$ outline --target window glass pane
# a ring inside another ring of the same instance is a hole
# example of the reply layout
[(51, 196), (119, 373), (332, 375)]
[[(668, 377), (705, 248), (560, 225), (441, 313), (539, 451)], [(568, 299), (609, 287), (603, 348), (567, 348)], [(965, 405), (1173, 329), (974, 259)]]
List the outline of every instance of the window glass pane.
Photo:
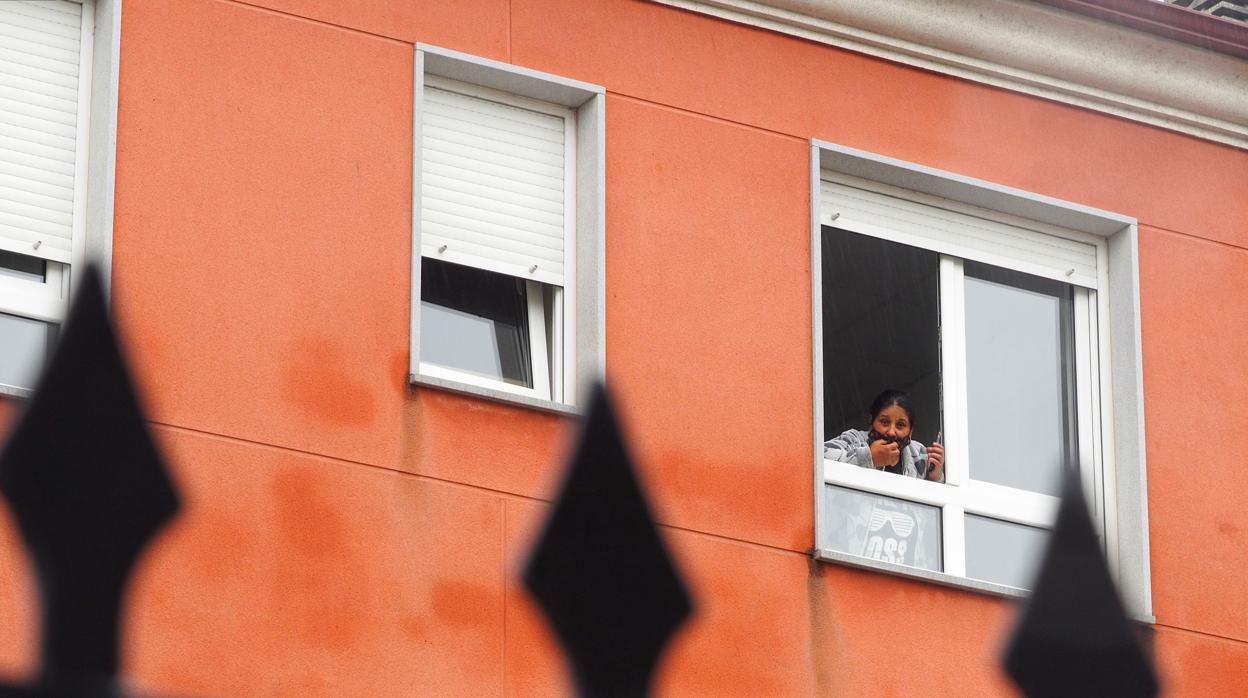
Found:
[(1049, 530), (968, 514), (965, 521), (967, 577), (1022, 588), (1030, 588), (1033, 581), (1033, 576), (1050, 534)]
[(825, 530), (833, 550), (874, 559), (936, 571), (943, 570), (941, 543), (941, 511), (937, 507), (835, 486), (825, 487)]
[(6, 314), (0, 314), (0, 384), (32, 390), (48, 353), (50, 342), (54, 340), (55, 327), (44, 322)]
[(532, 387), (526, 284), (523, 280), (500, 274), (424, 258), (422, 262), (420, 351), (422, 361), (452, 368), (526, 387)]
[(867, 429), (869, 403), (883, 390), (891, 387), (909, 393), (916, 410), (913, 439), (929, 445), (941, 429), (939, 353), (939, 257), (937, 253), (825, 226), (822, 230), (822, 264), (823, 346), (825, 441), (849, 429)]
[(6, 251), (0, 250), (0, 275), (43, 283), (46, 278), (46, 261), (42, 259)]
[(1068, 285), (968, 261), (965, 267), (966, 348), (968, 416), (971, 478), (1046, 494), (1058, 494), (1062, 467), (1074, 467), (1076, 442), (1074, 419), (1072, 288)]

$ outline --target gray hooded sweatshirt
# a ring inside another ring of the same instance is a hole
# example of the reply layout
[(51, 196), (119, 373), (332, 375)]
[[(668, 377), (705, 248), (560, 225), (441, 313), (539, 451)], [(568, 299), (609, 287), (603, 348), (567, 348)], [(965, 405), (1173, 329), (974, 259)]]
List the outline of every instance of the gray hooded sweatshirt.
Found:
[[(866, 431), (853, 429), (846, 431), (839, 436), (825, 442), (824, 447), (825, 458), (852, 464), (866, 468), (874, 468), (872, 460)], [(899, 463), (903, 466), (903, 474), (910, 477), (923, 478), (927, 467), (927, 448), (917, 441), (912, 441), (901, 451)]]

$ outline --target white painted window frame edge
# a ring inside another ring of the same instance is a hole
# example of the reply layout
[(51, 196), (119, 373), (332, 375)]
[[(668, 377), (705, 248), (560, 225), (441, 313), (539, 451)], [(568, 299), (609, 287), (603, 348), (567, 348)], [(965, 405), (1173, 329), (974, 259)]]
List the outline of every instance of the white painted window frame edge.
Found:
[[(1103, 472), (1106, 501), (1105, 524), (1108, 562), (1117, 579), (1127, 613), (1138, 622), (1153, 623), (1148, 532), (1147, 471), (1143, 411), (1143, 387), (1138, 258), (1138, 224), (1134, 218), (812, 138), (810, 171), (813, 433), (812, 446), (816, 558), (846, 563), (845, 556), (821, 545), (825, 477), (822, 436), (823, 422), (822, 292), (821, 265), (821, 171), (829, 170), (1001, 213), (1087, 233), (1105, 239), (1108, 259), (1097, 267), (1102, 280), (1096, 298), (1103, 341), (1098, 342), (1102, 407), (1100, 415), (1105, 449)], [(849, 562), (855, 566), (927, 579), (934, 573), (857, 557)], [(933, 580), (946, 585), (984, 592), (984, 582), (937, 573), (946, 579)]]
[[(605, 88), (595, 85), (419, 42), (414, 48), (413, 81), (412, 233), (410, 318), (408, 383), (415, 385), (436, 388), (560, 414), (578, 414), (585, 390), (605, 377)], [(565, 268), (573, 270), (574, 277), (561, 295), (571, 303), (571, 313), (556, 313), (565, 321), (555, 336), (564, 335), (561, 373), (561, 393), (556, 400), (545, 400), (507, 390), (502, 382), (492, 388), (442, 376), (428, 375), (419, 358), (420, 306), (420, 255), (421, 158), (418, 149), (421, 133), (421, 110), (425, 74), (436, 76), (572, 109), (576, 123), (569, 122), (569, 131), (575, 133), (575, 182), (570, 182), (570, 195), (575, 202), (573, 245), (568, 246)]]

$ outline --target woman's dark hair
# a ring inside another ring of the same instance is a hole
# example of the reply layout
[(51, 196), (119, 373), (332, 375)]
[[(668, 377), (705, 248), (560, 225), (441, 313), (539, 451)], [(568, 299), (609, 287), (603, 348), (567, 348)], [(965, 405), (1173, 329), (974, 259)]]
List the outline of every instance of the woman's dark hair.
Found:
[(906, 411), (909, 416), (912, 428), (917, 422), (917, 415), (910, 396), (903, 391), (892, 389), (886, 389), (876, 396), (869, 408), (869, 423), (873, 423), (881, 411), (889, 406), (896, 405)]

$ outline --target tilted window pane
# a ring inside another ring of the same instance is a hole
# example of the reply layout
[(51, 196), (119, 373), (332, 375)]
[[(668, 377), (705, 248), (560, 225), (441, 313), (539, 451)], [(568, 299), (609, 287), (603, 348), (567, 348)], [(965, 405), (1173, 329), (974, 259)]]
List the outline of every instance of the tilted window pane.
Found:
[(825, 529), (829, 534), (828, 539), (833, 550), (878, 560), (936, 571), (943, 570), (941, 542), (941, 511), (937, 507), (835, 486), (827, 485), (825, 489)]
[(824, 226), (822, 230), (822, 283), (825, 440), (838, 436), (847, 429), (867, 429), (869, 404), (880, 391), (891, 387), (909, 393), (916, 410), (914, 439), (928, 445), (941, 428), (939, 337), (939, 255), (934, 252)]
[(1077, 446), (1074, 415), (1072, 290), (1071, 286), (968, 261), (965, 267), (966, 349), (970, 476), (974, 479), (1046, 494), (1058, 494), (1062, 467), (1074, 467)]
[(54, 326), (44, 322), (6, 314), (0, 314), (0, 384), (27, 389), (33, 389), (56, 331)]
[(532, 388), (532, 370), (530, 354), (526, 285), (524, 281), (505, 275), (424, 258), (422, 262), (420, 352), (422, 361), (447, 367)]
[(43, 259), (0, 250), (0, 275), (42, 283), (46, 281), (47, 267), (47, 262)]
[(968, 577), (1020, 588), (1031, 588), (1034, 574), (1050, 534), (1047, 530), (969, 514), (965, 520), (966, 543), (966, 568)]

